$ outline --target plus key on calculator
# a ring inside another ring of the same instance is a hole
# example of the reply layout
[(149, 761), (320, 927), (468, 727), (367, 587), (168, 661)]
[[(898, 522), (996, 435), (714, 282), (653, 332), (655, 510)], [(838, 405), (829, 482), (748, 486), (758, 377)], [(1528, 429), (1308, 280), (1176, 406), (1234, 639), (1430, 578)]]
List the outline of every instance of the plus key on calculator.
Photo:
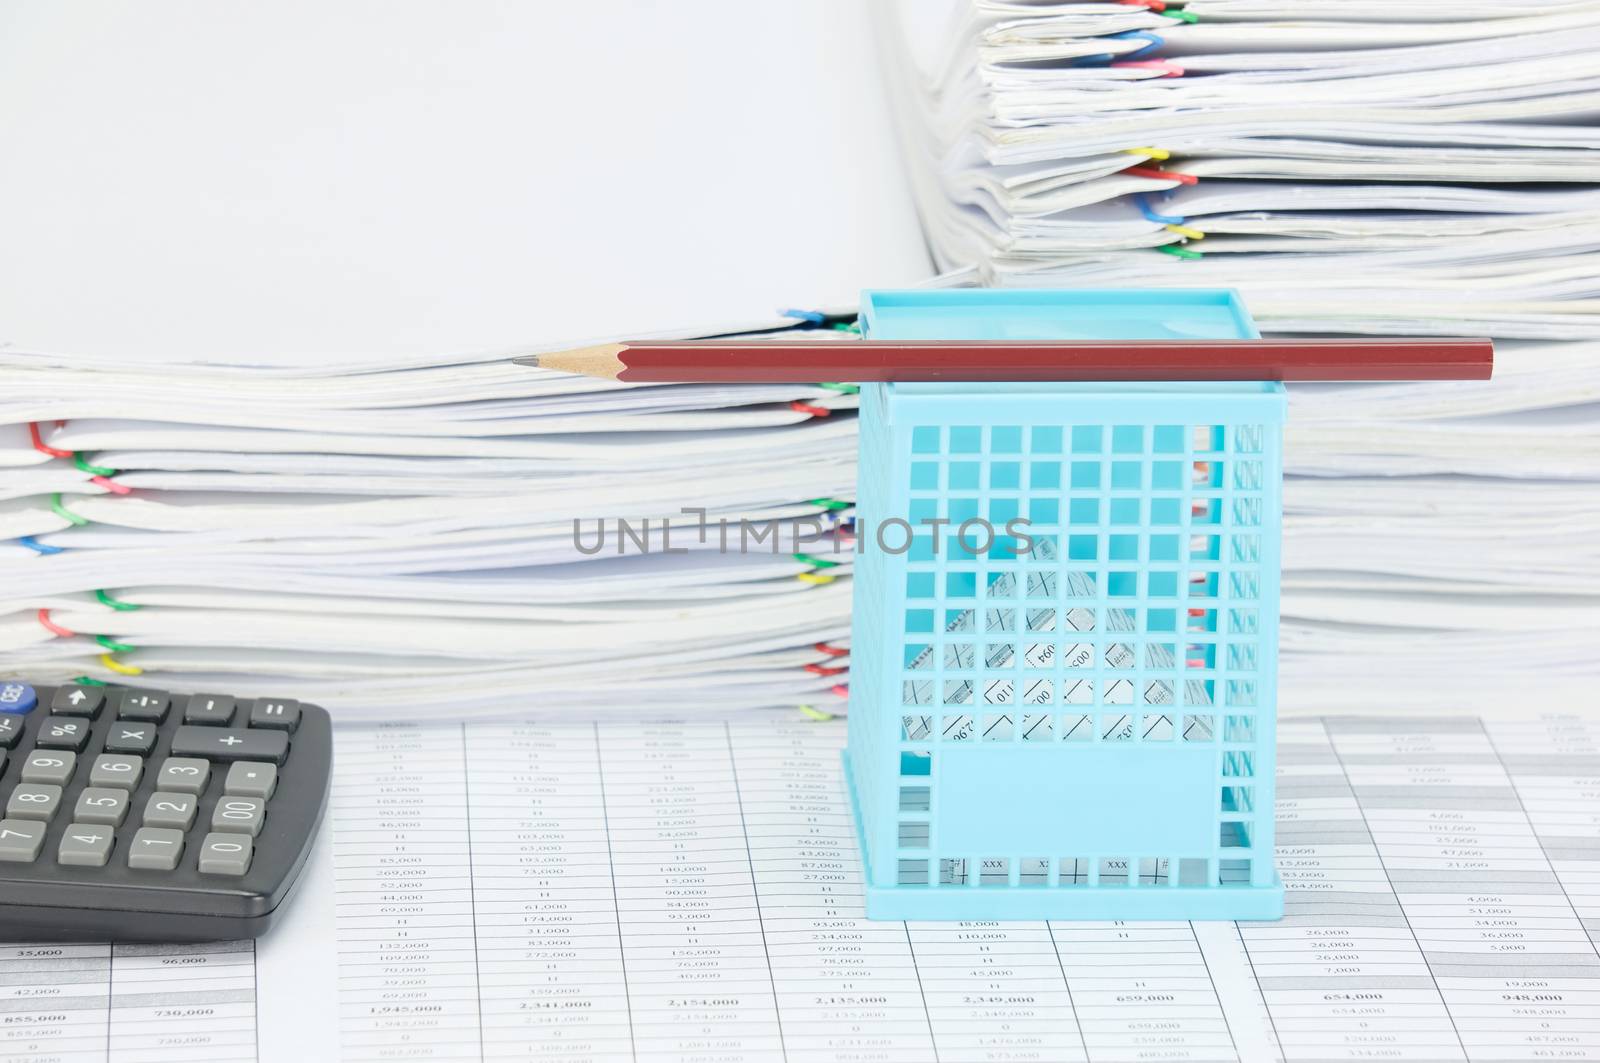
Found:
[(331, 775), (331, 725), (326, 710), (285, 698), (246, 699), (217, 694), (178, 695), (156, 690), (81, 685), (49, 686), (0, 679), (0, 896), (0, 939), (19, 940), (201, 941), (256, 936), (268, 927), (293, 889), (325, 810)]

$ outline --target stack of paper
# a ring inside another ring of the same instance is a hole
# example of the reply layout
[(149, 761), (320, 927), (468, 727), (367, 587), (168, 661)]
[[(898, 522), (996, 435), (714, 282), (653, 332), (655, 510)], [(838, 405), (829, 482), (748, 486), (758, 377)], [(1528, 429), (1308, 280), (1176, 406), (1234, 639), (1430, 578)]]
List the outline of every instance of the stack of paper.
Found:
[[(447, 368), (310, 376), (189, 368), (180, 380), (161, 373), (84, 371), (12, 361), (5, 433), (0, 562), (7, 570), (0, 645), (55, 671), (115, 678), (119, 668), (234, 685), (241, 676), (284, 676), (285, 694), (340, 688), (346, 703), (402, 705), (447, 681), (464, 704), (534, 695), (605, 707), (633, 697), (745, 704), (811, 697), (836, 681), (800, 670), (821, 657), (810, 645), (846, 633), (848, 582), (796, 579), (815, 568), (793, 554), (832, 550), (830, 500), (850, 498), (853, 481), (851, 423), (792, 408), (829, 409), (841, 394), (812, 386), (632, 389), (489, 361)], [(142, 394), (159, 405), (159, 420), (121, 418)], [(227, 385), (250, 379), (250, 406), (226, 401)], [(94, 384), (111, 387), (119, 399), (85, 399)]]
[(940, 21), (927, 5), (883, 6), (880, 27), (925, 226), (939, 264), (983, 284), (1019, 286), (1217, 286), (1237, 288), (1267, 333), (1489, 335), (1500, 341), (1494, 382), (1294, 387), (1287, 450), (1284, 666), (1288, 699), (1316, 695), (1325, 708), (1354, 691), (1440, 703), (1485, 689), (1570, 689), (1577, 678), (1600, 678), (1600, 488), (1600, 314), (1600, 125), (1600, 3), (1589, 0), (1381, 3), (1347, 0), (1296, 9), (1252, 0), (1198, 0), (1161, 4), (971, 0)]

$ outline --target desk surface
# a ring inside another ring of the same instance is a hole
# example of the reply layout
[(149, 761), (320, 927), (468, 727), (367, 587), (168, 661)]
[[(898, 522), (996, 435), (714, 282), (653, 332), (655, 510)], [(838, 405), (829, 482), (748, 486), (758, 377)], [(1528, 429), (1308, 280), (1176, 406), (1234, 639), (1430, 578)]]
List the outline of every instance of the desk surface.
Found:
[(844, 727), (768, 716), (685, 724), (602, 722), (446, 724), (340, 731), (332, 817), (292, 915), (253, 955), (249, 944), (200, 949), (7, 947), (0, 956), (7, 1001), (0, 1050), (27, 1058), (132, 1061), (161, 1042), (161, 1059), (328, 1059), (337, 1044), (344, 1060), (525, 1058), (674, 1060), (1341, 1059), (1530, 1058), (1555, 1043), (1577, 1060), (1600, 1053), (1600, 821), (1590, 792), (1600, 779), (1600, 720), (1346, 717), (1281, 722), (1280, 867), (1289, 890), (1282, 923), (870, 923), (860, 918), (860, 873), (838, 763)]

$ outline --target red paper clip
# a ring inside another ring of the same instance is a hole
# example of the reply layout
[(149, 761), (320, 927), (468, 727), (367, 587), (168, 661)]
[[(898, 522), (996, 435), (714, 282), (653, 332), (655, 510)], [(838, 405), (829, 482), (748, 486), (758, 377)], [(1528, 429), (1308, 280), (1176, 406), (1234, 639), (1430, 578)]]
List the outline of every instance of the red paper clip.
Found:
[(813, 649), (818, 652), (826, 655), (835, 657), (848, 655), (850, 651), (846, 648), (833, 647), (824, 642), (819, 642), (814, 644)]
[(807, 404), (799, 400), (795, 400), (790, 403), (790, 408), (796, 411), (809, 414), (815, 417), (826, 417), (830, 416), (832, 411), (827, 408)]
[(811, 674), (822, 676), (830, 676), (849, 673), (849, 666), (829, 667), (814, 663), (805, 665), (803, 670)]
[(73, 452), (69, 450), (64, 450), (46, 445), (43, 441), (37, 423), (31, 421), (28, 427), (33, 448), (52, 457), (69, 458), (73, 456)]
[(1167, 180), (1173, 180), (1185, 185), (1197, 185), (1200, 179), (1194, 175), (1140, 166), (1125, 168), (1120, 172), (1128, 175), (1152, 179)]
[(1164, 0), (1117, 0), (1117, 2), (1127, 6), (1131, 6), (1142, 7), (1157, 13), (1162, 13), (1166, 11), (1167, 6)]
[(830, 693), (840, 697), (848, 698), (849, 689), (847, 684), (836, 684), (830, 688)]

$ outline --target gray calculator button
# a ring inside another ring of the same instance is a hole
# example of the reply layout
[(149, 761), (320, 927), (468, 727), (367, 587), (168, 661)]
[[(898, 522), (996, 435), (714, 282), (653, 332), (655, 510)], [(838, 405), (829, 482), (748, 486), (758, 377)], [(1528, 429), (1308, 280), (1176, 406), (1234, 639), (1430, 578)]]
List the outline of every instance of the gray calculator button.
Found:
[(259, 762), (237, 762), (231, 765), (225, 778), (224, 793), (231, 796), (256, 797), (265, 800), (271, 797), (275, 788), (277, 768), (274, 764)]
[(68, 685), (57, 689), (51, 701), (51, 713), (92, 717), (98, 716), (106, 695), (102, 689), (77, 685)]
[(79, 823), (72, 823), (62, 836), (58, 850), (58, 863), (65, 865), (101, 867), (107, 863), (113, 844), (113, 833), (110, 827)]
[(79, 795), (73, 811), (74, 823), (88, 823), (112, 826), (120, 826), (126, 816), (129, 802), (129, 795), (127, 791), (115, 788), (98, 788), (90, 787), (83, 790)]
[(238, 876), (246, 873), (250, 864), (253, 848), (253, 840), (249, 835), (224, 833), (208, 833), (202, 842), (198, 865), (200, 873)]
[(189, 724), (225, 726), (231, 723), (235, 712), (235, 702), (233, 698), (219, 695), (199, 694), (188, 698), (182, 722)]
[(129, 845), (128, 864), (129, 868), (170, 871), (176, 867), (183, 851), (184, 836), (182, 831), (170, 829), (147, 827), (138, 829)]
[(21, 774), (21, 782), (65, 786), (71, 779), (75, 770), (76, 754), (70, 751), (57, 751), (38, 750), (28, 755), (24, 763)]
[(24, 726), (23, 717), (7, 714), (0, 714), (0, 747), (9, 748), (13, 747), (23, 734)]
[(136, 788), (143, 772), (143, 759), (137, 756), (103, 755), (97, 758), (90, 772), (89, 785), (96, 787), (116, 787), (131, 791)]
[(153, 750), (157, 740), (158, 725), (148, 722), (137, 722), (117, 721), (111, 725), (106, 735), (104, 749), (108, 753), (147, 755)]
[(171, 747), (173, 755), (185, 757), (203, 757), (209, 760), (227, 762), (254, 760), (282, 763), (287, 753), (289, 744), (287, 732), (277, 730), (229, 728), (186, 725), (178, 728), (173, 735)]
[(198, 800), (194, 795), (158, 791), (150, 796), (144, 808), (143, 824), (148, 827), (169, 828), (184, 832), (192, 825), (196, 816)]
[(0, 820), (0, 861), (29, 863), (36, 859), (43, 846), (46, 828), (44, 824), (25, 820), (5, 818)]
[(211, 826), (214, 831), (234, 832), (247, 834), (253, 837), (259, 834), (265, 815), (265, 802), (259, 798), (223, 796), (217, 803), (213, 811)]
[(14, 788), (6, 806), (6, 818), (11, 819), (23, 819), (47, 822), (53, 817), (61, 802), (62, 788), (57, 785), (20, 784)]
[(92, 721), (85, 718), (75, 717), (50, 716), (43, 721), (35, 738), (35, 745), (39, 748), (67, 749), (77, 751), (83, 750), (87, 743), (91, 733)]
[(301, 714), (300, 703), (294, 699), (267, 699), (256, 699), (252, 704), (248, 720), (249, 727), (275, 729), (293, 731), (297, 728)]
[(169, 704), (168, 694), (155, 692), (130, 690), (122, 692), (118, 714), (119, 719), (159, 723), (165, 718)]
[(203, 792), (209, 778), (210, 766), (208, 762), (199, 758), (169, 757), (163, 763), (157, 779), (157, 789), (197, 794)]

